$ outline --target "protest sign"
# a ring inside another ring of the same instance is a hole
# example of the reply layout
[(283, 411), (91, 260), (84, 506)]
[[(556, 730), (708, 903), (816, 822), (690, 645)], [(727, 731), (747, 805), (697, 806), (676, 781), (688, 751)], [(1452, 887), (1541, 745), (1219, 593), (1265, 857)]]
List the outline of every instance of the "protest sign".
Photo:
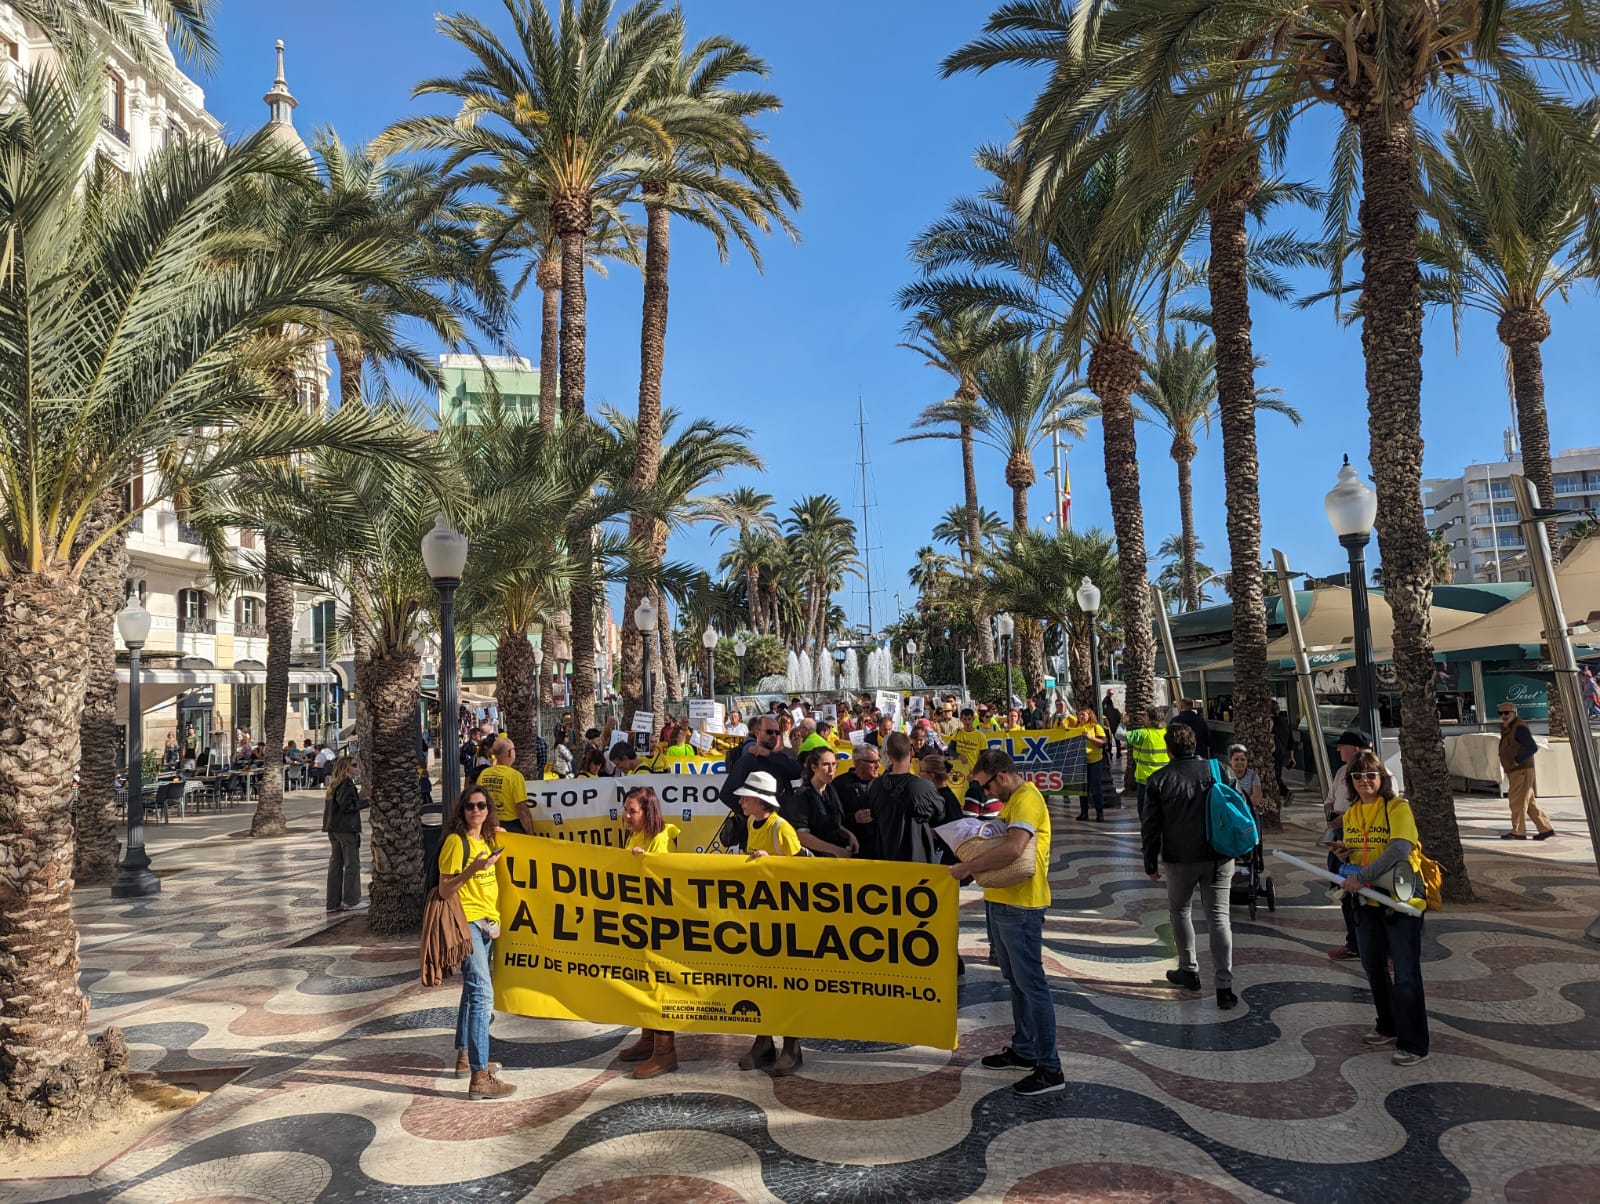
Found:
[(691, 732), (690, 739), (691, 745), (702, 752), (709, 753), (713, 746), (714, 742), (711, 735), (706, 732)]
[(692, 723), (704, 720), (715, 720), (719, 725), (724, 722), (725, 714), (721, 703), (708, 699), (688, 699), (687, 704), (688, 719)]
[(648, 856), (509, 833), (500, 838), (506, 854), (497, 867), (502, 934), (494, 944), (495, 1008), (516, 1014), (679, 1031), (773, 1034), (917, 1044), (952, 1050), (956, 1044), (956, 953), (958, 890), (953, 879), (935, 865), (826, 859), (659, 854)]
[(722, 851), (715, 838), (730, 809), (719, 799), (724, 767), (718, 760), (712, 773), (708, 758), (706, 769), (636, 774), (618, 777), (528, 780), (528, 801), (533, 817), (535, 835), (619, 849), (627, 842), (621, 823), (622, 804), (627, 791), (640, 785), (655, 788), (664, 819), (680, 828), (678, 848), (685, 852)]
[(630, 731), (637, 733), (652, 733), (655, 729), (655, 713), (641, 710), (634, 713)]

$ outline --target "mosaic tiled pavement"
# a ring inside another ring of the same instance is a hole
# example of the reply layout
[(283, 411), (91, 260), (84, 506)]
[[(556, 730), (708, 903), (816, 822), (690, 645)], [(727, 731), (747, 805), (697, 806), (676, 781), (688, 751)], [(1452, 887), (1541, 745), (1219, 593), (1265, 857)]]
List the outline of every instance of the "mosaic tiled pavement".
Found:
[(1253, 921), (1235, 908), (1237, 1011), (1157, 985), (1172, 956), (1164, 900), (1139, 871), (1131, 806), (1095, 826), (1058, 812), (1048, 942), (1067, 1092), (1025, 1101), (975, 1063), (1010, 1035), (1006, 989), (985, 962), (978, 893), (963, 895), (963, 944), (970, 966), (960, 993), (960, 1050), (809, 1041), (803, 1072), (785, 1081), (733, 1068), (746, 1037), (684, 1036), (681, 1072), (640, 1084), (613, 1057), (632, 1034), (610, 1027), (497, 1016), (493, 1052), (520, 1093), (505, 1102), (470, 1104), (447, 1073), (458, 987), (420, 988), (413, 947), (399, 943), (302, 944), (328, 925), (321, 899), (326, 843), (310, 822), (320, 803), (301, 795), (291, 836), (264, 843), (227, 837), (242, 817), (214, 819), (198, 842), (164, 829), (156, 852), (165, 887), (157, 900), (126, 905), (87, 891), (80, 911), (94, 1023), (122, 1025), (140, 1068), (248, 1067), (240, 1078), (89, 1179), (0, 1183), (0, 1200), (725, 1201), (1185, 1200), (1600, 1200), (1600, 950), (1581, 937), (1600, 900), (1586, 840), (1502, 852), (1486, 824), (1468, 832), (1475, 876), (1533, 904), (1443, 913), (1427, 921), (1425, 972), (1433, 1030), (1433, 1058), (1410, 1070), (1359, 1044), (1373, 1017), (1360, 969), (1326, 958), (1339, 918), (1321, 888), (1275, 866), (1280, 908)]

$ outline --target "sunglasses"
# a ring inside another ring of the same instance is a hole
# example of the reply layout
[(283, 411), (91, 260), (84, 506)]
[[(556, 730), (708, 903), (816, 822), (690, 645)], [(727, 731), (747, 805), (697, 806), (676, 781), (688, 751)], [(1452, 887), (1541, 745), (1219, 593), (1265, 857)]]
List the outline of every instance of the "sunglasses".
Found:
[(987, 793), (992, 782), (993, 778), (986, 780), (982, 780), (973, 775), (972, 780), (979, 788)]
[(485, 802), (465, 802), (462, 807), (463, 811), (488, 811), (489, 805)]
[(1357, 772), (1349, 775), (1352, 780), (1381, 780), (1382, 775), (1377, 772)]

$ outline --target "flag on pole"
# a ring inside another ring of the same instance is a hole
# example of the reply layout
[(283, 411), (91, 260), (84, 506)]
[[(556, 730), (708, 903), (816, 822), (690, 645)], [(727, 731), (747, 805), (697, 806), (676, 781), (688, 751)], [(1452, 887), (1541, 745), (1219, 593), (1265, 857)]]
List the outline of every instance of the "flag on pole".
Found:
[(1070, 480), (1070, 471), (1064, 454), (1062, 462), (1061, 495), (1061, 516), (1062, 529), (1065, 530), (1070, 524), (1071, 491)]

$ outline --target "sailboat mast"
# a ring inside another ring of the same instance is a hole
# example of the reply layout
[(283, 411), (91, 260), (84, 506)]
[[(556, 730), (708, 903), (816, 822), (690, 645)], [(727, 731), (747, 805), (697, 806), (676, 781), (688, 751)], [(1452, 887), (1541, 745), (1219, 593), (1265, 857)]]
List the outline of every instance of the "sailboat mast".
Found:
[(867, 447), (865, 439), (864, 405), (862, 398), (858, 393), (858, 417), (859, 467), (861, 479), (862, 503), (861, 543), (866, 584), (867, 621), (869, 636), (876, 636), (873, 608), (873, 594), (870, 535), (868, 526), (869, 506), (867, 459)]

